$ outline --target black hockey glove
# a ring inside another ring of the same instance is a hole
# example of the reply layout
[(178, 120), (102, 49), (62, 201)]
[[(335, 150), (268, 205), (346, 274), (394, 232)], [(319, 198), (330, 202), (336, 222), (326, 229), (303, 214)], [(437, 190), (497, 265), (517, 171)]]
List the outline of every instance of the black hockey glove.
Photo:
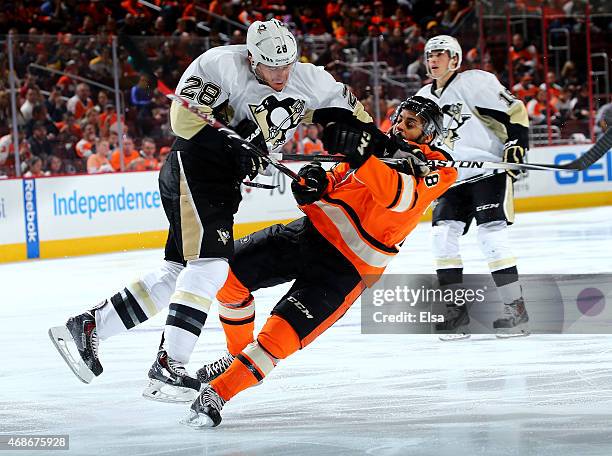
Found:
[(327, 125), (323, 132), (322, 141), (326, 150), (333, 154), (341, 154), (346, 156), (351, 168), (357, 168), (363, 164), (374, 152), (376, 145), (371, 133), (352, 125), (344, 123), (332, 122)]
[(426, 177), (432, 170), (426, 163), (427, 159), (419, 147), (408, 143), (399, 137), (391, 136), (390, 140), (392, 145), (397, 148), (391, 157), (400, 160), (392, 167), (399, 172), (417, 177)]
[[(233, 151), (237, 152), (237, 163), (239, 175), (243, 178), (247, 175), (250, 179), (254, 179), (258, 173), (262, 173), (266, 168), (267, 164), (262, 158), (254, 154), (244, 147), (235, 147)], [(235, 127), (235, 132), (248, 142), (256, 147), (263, 152), (267, 154), (268, 150), (263, 134), (256, 123), (249, 119), (244, 119)]]
[[(518, 144), (518, 140), (511, 140), (504, 143), (503, 161), (509, 163), (524, 163), (525, 152), (525, 148)], [(517, 169), (510, 170), (506, 170), (507, 174), (511, 177), (512, 181), (515, 182), (526, 171)]]
[(304, 165), (298, 172), (298, 176), (303, 177), (308, 185), (306, 186), (301, 185), (294, 181), (292, 182), (291, 187), (296, 202), (300, 205), (310, 204), (320, 199), (325, 189), (327, 188), (328, 182), (326, 171), (322, 168), (320, 163), (315, 162)]

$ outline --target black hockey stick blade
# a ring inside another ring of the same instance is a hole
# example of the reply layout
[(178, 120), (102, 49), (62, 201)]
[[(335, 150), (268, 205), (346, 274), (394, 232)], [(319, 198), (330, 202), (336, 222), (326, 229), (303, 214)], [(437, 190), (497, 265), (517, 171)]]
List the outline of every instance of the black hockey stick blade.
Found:
[(580, 171), (587, 169), (607, 153), (612, 147), (612, 128), (608, 128), (605, 132), (587, 152), (570, 163), (560, 166), (564, 169)]

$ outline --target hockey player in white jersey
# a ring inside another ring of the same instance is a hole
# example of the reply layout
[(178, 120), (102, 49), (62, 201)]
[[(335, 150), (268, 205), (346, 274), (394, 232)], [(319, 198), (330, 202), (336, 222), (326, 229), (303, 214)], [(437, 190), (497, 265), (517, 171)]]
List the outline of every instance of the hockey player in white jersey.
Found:
[[(233, 255), (233, 216), (241, 199), (240, 184), (246, 175), (252, 178), (263, 168), (263, 162), (175, 101), (170, 110), (171, 127), (177, 137), (159, 176), (160, 192), (169, 227), (164, 260), (158, 269), (131, 283), (96, 307), (69, 319), (65, 327), (50, 328), (51, 339), (75, 374), (86, 384), (103, 371), (98, 355), (98, 342), (133, 328), (168, 306), (169, 311), (157, 358), (149, 372), (150, 383), (143, 394), (153, 399), (172, 401), (191, 401), (201, 387), (199, 381), (188, 374), (185, 368), (207, 317), (212, 301), (228, 276), (228, 261)], [(372, 128), (373, 134), (380, 134), (363, 107), (343, 84), (339, 83), (321, 67), (296, 62), (298, 55), (296, 40), (283, 23), (274, 19), (266, 22), (256, 21), (248, 28), (246, 45), (224, 46), (208, 50), (193, 61), (181, 77), (175, 93), (196, 105), (203, 112), (224, 120), (227, 124), (262, 150), (278, 149), (291, 137), (300, 122), (326, 124), (339, 118)]]
[[(477, 237), (480, 248), (487, 260), (493, 278), (504, 304), (504, 315), (492, 323), (499, 335), (528, 335), (526, 324), (528, 319), (518, 275), (517, 267), (506, 228), (514, 222), (513, 183), (519, 176), (520, 171), (510, 170), (502, 172), (471, 169), (461, 169), (455, 186), (438, 199), (433, 211), (433, 249), (440, 286), (460, 286), (463, 280), (463, 267), (459, 246), (460, 237), (468, 231), (470, 224), (474, 219), (478, 227)], [(479, 70), (459, 71), (462, 59), (462, 50), (457, 40), (451, 36), (441, 35), (429, 39), (425, 47), (426, 68), (434, 83), (422, 87), (417, 94), (434, 100), (444, 112), (445, 130), (437, 145), (447, 151), (457, 160), (523, 162), (528, 145), (528, 116), (524, 104), (502, 85), (493, 74)], [(467, 307), (451, 305), (447, 310), (446, 322), (437, 325), (437, 330), (456, 332), (455, 338), (469, 337), (466, 330), (469, 319)]]

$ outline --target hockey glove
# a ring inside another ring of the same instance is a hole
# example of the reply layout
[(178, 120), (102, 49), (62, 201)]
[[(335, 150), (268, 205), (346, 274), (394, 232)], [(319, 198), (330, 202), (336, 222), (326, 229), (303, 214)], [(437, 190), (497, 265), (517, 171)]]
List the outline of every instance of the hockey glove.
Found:
[[(503, 156), (503, 161), (509, 163), (524, 163), (525, 152), (525, 148), (517, 143), (517, 140), (513, 140), (505, 143), (504, 147)], [(513, 182), (516, 182), (519, 178), (526, 171), (517, 169), (510, 169), (505, 171), (511, 178)]]
[(326, 150), (333, 154), (341, 154), (346, 156), (351, 168), (358, 168), (373, 154), (375, 146), (371, 133), (351, 125), (344, 123), (332, 122), (327, 125), (323, 132), (322, 142)]
[[(239, 174), (243, 179), (247, 175), (250, 179), (254, 179), (258, 173), (264, 173), (267, 163), (260, 157), (251, 152), (246, 148), (241, 146), (233, 150), (237, 153), (237, 163)], [(267, 154), (268, 150), (263, 134), (255, 122), (249, 119), (243, 119), (235, 128), (236, 133), (251, 144), (263, 152)]]
[(401, 159), (392, 167), (399, 172), (417, 177), (426, 177), (432, 170), (426, 163), (427, 160), (421, 149), (414, 145), (409, 144), (402, 139), (394, 136), (392, 136), (391, 141), (397, 148), (392, 157), (395, 159)]
[(303, 177), (308, 185), (306, 186), (301, 185), (294, 181), (292, 182), (291, 187), (296, 202), (300, 205), (304, 205), (313, 203), (319, 200), (327, 187), (328, 183), (327, 175), (326, 171), (322, 168), (320, 163), (313, 162), (305, 165), (298, 172), (298, 176)]

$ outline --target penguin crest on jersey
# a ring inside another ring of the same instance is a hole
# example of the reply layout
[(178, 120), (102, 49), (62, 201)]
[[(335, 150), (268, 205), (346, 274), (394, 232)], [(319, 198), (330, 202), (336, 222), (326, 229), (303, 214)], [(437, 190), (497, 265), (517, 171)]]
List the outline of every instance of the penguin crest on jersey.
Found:
[(252, 114), (263, 133), (266, 143), (270, 144), (273, 148), (279, 147), (286, 142), (287, 132), (297, 127), (304, 114), (305, 101), (291, 98), (286, 98), (282, 100), (278, 100), (274, 95), (269, 95), (258, 105), (248, 104)]
[(462, 114), (462, 103), (457, 103), (455, 104), (447, 104), (442, 107), (442, 112), (451, 118), (451, 120), (445, 128), (443, 135), (439, 141), (453, 151), (454, 149), (455, 142), (461, 138), (458, 131), (472, 116), (471, 114)]

